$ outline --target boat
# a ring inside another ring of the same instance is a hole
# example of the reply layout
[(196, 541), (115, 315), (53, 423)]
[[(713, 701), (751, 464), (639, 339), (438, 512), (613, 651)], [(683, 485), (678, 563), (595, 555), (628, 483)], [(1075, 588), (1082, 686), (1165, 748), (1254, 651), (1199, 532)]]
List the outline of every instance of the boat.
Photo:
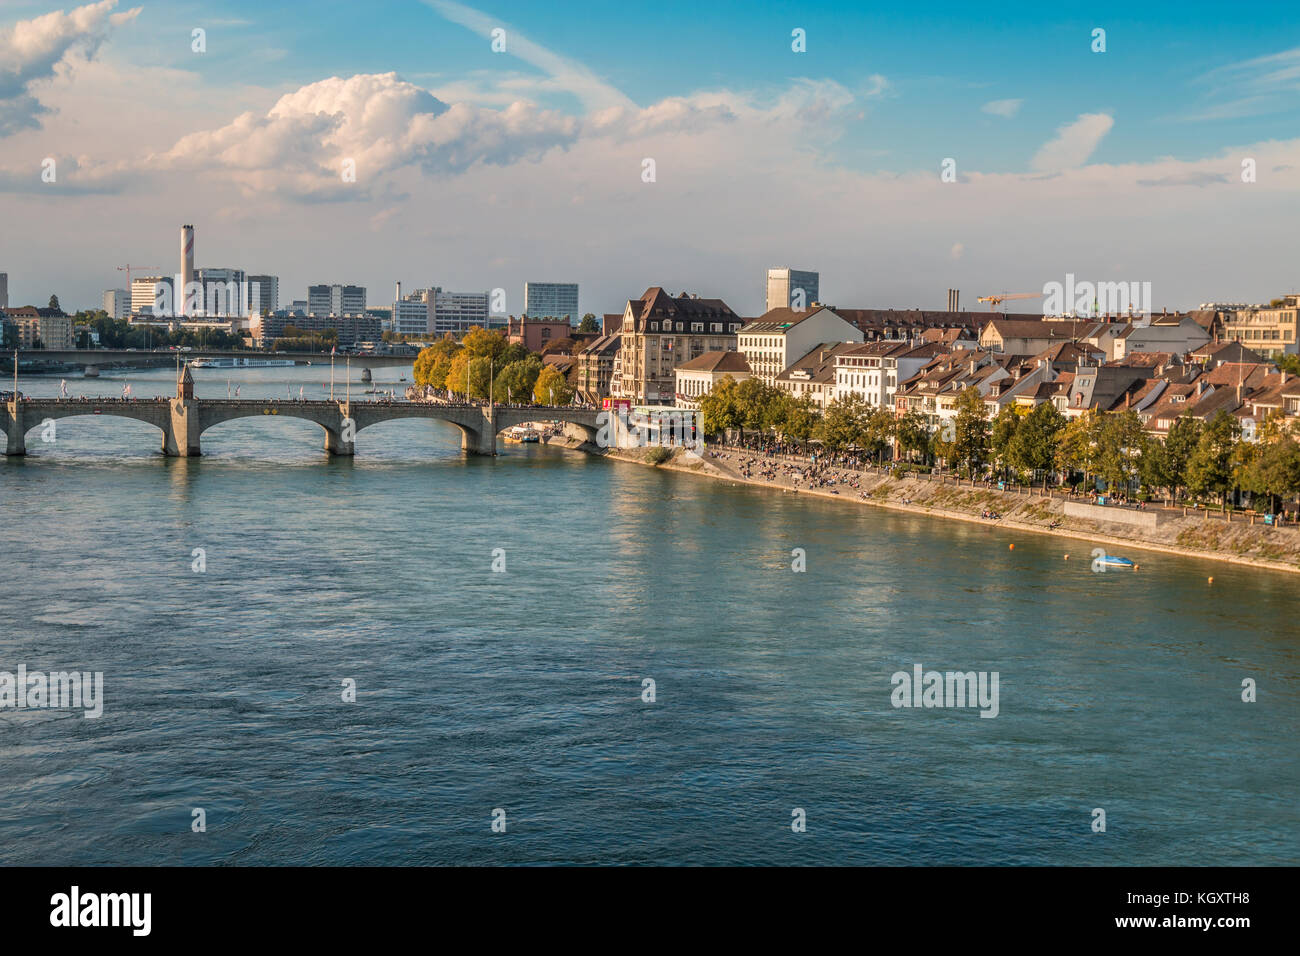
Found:
[(515, 443), (536, 443), (540, 441), (540, 435), (535, 429), (523, 426), (515, 426), (505, 431), (505, 441)]
[(1111, 555), (1102, 555), (1097, 558), (1095, 563), (1101, 566), (1111, 568), (1123, 568), (1132, 569), (1136, 567), (1135, 563), (1131, 560), (1123, 557)]
[(189, 363), (191, 368), (211, 368), (220, 367), (217, 361), (213, 359), (203, 358), (193, 360)]

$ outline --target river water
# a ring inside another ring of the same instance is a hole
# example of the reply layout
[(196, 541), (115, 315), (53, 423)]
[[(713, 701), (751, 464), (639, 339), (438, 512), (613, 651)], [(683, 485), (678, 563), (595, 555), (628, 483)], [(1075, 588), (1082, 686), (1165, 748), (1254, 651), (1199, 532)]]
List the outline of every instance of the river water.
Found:
[[(0, 862), (31, 864), (839, 863), (844, 864), (1297, 864), (1300, 698), (1296, 577), (1136, 551), (1140, 572), (1090, 572), (1088, 544), (900, 514), (611, 462), (553, 448), (507, 445), (497, 460), (463, 459), (454, 427), (426, 421), (389, 422), (358, 433), (356, 459), (328, 459), (318, 425), (262, 418), (223, 423), (203, 435), (203, 459), (163, 459), (157, 429), (132, 421), (91, 417), (60, 420), (53, 443), (28, 432), (29, 457), (0, 463), (0, 573), (4, 586), (0, 671), (102, 671), (103, 716), (64, 710), (0, 709)], [(998, 716), (982, 719), (977, 708), (894, 708), (892, 674), (923, 668), (999, 674)], [(199, 395), (224, 398), (228, 379), (246, 397), (325, 396), (329, 369), (195, 370)], [(173, 391), (172, 370), (68, 380), (71, 394), (152, 396)], [(29, 395), (57, 395), (57, 377), (22, 381)], [(1258, 702), (1242, 702), (1245, 678), (1257, 682)], [(791, 571), (794, 548), (806, 554), (806, 572)], [(400, 390), (401, 369), (375, 372)], [(1093, 832), (1094, 809), (1105, 810), (1106, 832)], [(796, 808), (806, 815), (806, 833), (791, 830)]]

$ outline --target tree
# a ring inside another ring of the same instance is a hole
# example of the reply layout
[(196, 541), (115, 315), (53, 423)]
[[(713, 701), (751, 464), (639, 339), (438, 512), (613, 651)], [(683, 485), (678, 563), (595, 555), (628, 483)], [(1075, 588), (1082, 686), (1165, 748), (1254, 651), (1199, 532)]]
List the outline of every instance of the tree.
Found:
[(597, 322), (596, 316), (592, 313), (586, 313), (577, 328), (577, 332), (588, 333), (593, 333), (598, 332), (600, 328)]
[(61, 311), (61, 309), (57, 295), (53, 294), (49, 297), (48, 307), (52, 310)]
[(534, 397), (540, 403), (553, 406), (568, 405), (572, 400), (573, 393), (564, 376), (555, 366), (546, 366), (541, 369), (534, 386)]
[(537, 381), (543, 369), (543, 364), (539, 356), (529, 355), (528, 357), (512, 362), (504, 367), (495, 377), (493, 400), (507, 403), (526, 402), (533, 396)]
[(760, 432), (765, 432), (771, 429), (780, 417), (779, 403), (783, 394), (781, 390), (767, 384), (759, 378), (751, 377), (742, 381), (736, 386), (735, 399), (740, 418), (743, 438), (743, 428), (747, 427)]
[(993, 459), (1005, 470), (1011, 467), (1010, 458), (1010, 449), (1023, 419), (1011, 405), (1005, 405), (992, 422), (989, 446)]
[(896, 425), (896, 418), (889, 410), (875, 406), (867, 412), (864, 423), (864, 442), (863, 447), (879, 461), (891, 447), (895, 437)]
[(1194, 451), (1189, 457), (1186, 468), (1186, 480), (1188, 489), (1195, 495), (1212, 494), (1219, 496), (1222, 505), (1226, 507), (1227, 497), (1233, 483), (1233, 459), (1241, 429), (1235, 418), (1221, 409), (1205, 426)]
[(414, 363), (414, 381), (420, 385), (430, 385), (439, 389), (447, 387), (446, 382), (452, 358), (462, 347), (452, 339), (443, 339), (420, 351)]
[(808, 441), (812, 438), (821, 417), (821, 412), (816, 402), (807, 394), (796, 399), (790, 396), (780, 428), (784, 436), (798, 442), (806, 448)]
[(830, 403), (815, 431), (815, 435), (829, 452), (840, 452), (855, 448), (862, 449), (868, 442), (866, 422), (870, 409), (866, 402), (855, 393), (851, 393)]
[(470, 354), (476, 357), (487, 357), (495, 360), (507, 347), (508, 343), (503, 335), (479, 327), (474, 325), (463, 337), (461, 344)]
[(924, 417), (918, 410), (911, 409), (895, 422), (895, 437), (899, 451), (910, 459), (913, 454), (918, 453), (925, 455), (929, 453), (931, 446), (931, 436)]
[(1170, 490), (1173, 498), (1177, 502), (1179, 489), (1187, 485), (1187, 465), (1200, 440), (1204, 427), (1203, 422), (1189, 415), (1180, 415), (1174, 422), (1169, 430), (1164, 443), (1163, 458), (1163, 469), (1166, 487)]
[(489, 358), (475, 356), (467, 349), (461, 349), (451, 360), (445, 375), (445, 387), (450, 391), (476, 398), (487, 398), (491, 371)]
[(1108, 490), (1128, 489), (1137, 476), (1139, 464), (1146, 441), (1144, 428), (1135, 411), (1129, 409), (1124, 411), (1104, 414), (1099, 418), (1095, 467), (1100, 477), (1106, 482)]
[(1056, 455), (1057, 466), (1064, 472), (1081, 471), (1086, 483), (1095, 471), (1098, 445), (1099, 417), (1094, 410), (1087, 410), (1081, 415), (1068, 422), (1059, 432)]
[(738, 384), (730, 375), (725, 375), (722, 379), (716, 382), (708, 393), (702, 396), (699, 402), (704, 435), (716, 435), (735, 428), (743, 431), (743, 420), (736, 395)]
[(1052, 402), (1042, 402), (1020, 421), (1007, 449), (1008, 460), (1012, 467), (1020, 471), (1035, 472), (1050, 471), (1054, 466), (1060, 433), (1066, 423), (1065, 418)]
[(985, 417), (983, 397), (977, 388), (972, 386), (965, 389), (960, 393), (956, 403), (957, 412), (954, 429), (953, 453), (955, 460), (966, 463), (973, 472), (980, 471), (989, 458), (989, 423)]

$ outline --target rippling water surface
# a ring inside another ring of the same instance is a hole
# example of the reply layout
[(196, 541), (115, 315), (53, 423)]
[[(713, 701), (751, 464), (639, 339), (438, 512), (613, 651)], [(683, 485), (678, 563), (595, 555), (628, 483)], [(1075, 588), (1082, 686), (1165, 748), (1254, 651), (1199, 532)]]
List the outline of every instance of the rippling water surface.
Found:
[[(28, 432), (29, 457), (0, 462), (0, 576), (4, 583), (0, 669), (103, 671), (106, 710), (98, 721), (59, 711), (0, 711), (0, 860), (10, 863), (363, 864), (500, 863), (1295, 864), (1298, 860), (1298, 578), (1146, 553), (1139, 573), (1090, 573), (1086, 545), (740, 487), (532, 446), (506, 446), (496, 461), (463, 459), (454, 427), (432, 422), (398, 421), (359, 432), (355, 460), (327, 459), (318, 425), (247, 418), (205, 432), (203, 459), (163, 459), (158, 431), (142, 423), (88, 416), (59, 421), (55, 443)], [(914, 665), (1000, 673), (1000, 716), (982, 720), (974, 710), (891, 708), (891, 674)], [(196, 370), (201, 396), (224, 397), (228, 378), (246, 396), (325, 395), (328, 369)], [(73, 394), (167, 394), (174, 373), (164, 370), (68, 381)], [(25, 380), (26, 394), (56, 395), (58, 379)], [(807, 573), (791, 573), (791, 549), (806, 549)], [(1258, 703), (1240, 701), (1245, 677), (1259, 682)], [(1107, 833), (1091, 833), (1092, 809), (1106, 809)], [(207, 833), (190, 832), (194, 807), (206, 810)], [(794, 807), (807, 811), (807, 833), (790, 831)], [(490, 831), (493, 809), (506, 810), (507, 833)], [(206, 550), (206, 574), (191, 571), (193, 548)], [(357, 703), (341, 701), (343, 680), (356, 680)], [(656, 681), (657, 702), (640, 700), (645, 677)], [(506, 573), (491, 572), (495, 548), (505, 549)]]

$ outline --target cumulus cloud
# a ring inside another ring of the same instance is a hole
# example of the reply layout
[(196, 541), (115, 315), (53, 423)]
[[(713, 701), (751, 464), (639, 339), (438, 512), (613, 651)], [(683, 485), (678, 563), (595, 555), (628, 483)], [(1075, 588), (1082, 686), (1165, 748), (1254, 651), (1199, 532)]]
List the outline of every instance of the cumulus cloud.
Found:
[(22, 130), (40, 127), (40, 117), (51, 111), (41, 103), (33, 89), (42, 82), (52, 78), (78, 55), (88, 60), (94, 57), (112, 29), (134, 18), (140, 11), (140, 7), (121, 13), (113, 13), (118, 0), (103, 0), (67, 11), (56, 11), (0, 30), (0, 137)]
[[(462, 172), (476, 164), (503, 165), (540, 156), (550, 149), (570, 145), (579, 131), (578, 120), (520, 101), (498, 111), (461, 103), (450, 105), (394, 73), (328, 78), (282, 96), (264, 116), (248, 111), (221, 128), (189, 134), (149, 163), (157, 168), (226, 174), (248, 192), (273, 191), (297, 197), (344, 198), (369, 196), (376, 182), (397, 169), (414, 165), (431, 174)], [(356, 169), (356, 183), (344, 183), (343, 167), (349, 159)]]
[(1113, 125), (1113, 119), (1109, 114), (1098, 113), (1094, 114), (1082, 114), (1073, 122), (1059, 127), (1056, 136), (1040, 148), (1031, 161), (1032, 169), (1041, 172), (1054, 172), (1083, 166)]
[(1023, 104), (1024, 99), (1004, 99), (987, 102), (981, 108), (982, 112), (1005, 118), (1011, 118), (1015, 116)]

